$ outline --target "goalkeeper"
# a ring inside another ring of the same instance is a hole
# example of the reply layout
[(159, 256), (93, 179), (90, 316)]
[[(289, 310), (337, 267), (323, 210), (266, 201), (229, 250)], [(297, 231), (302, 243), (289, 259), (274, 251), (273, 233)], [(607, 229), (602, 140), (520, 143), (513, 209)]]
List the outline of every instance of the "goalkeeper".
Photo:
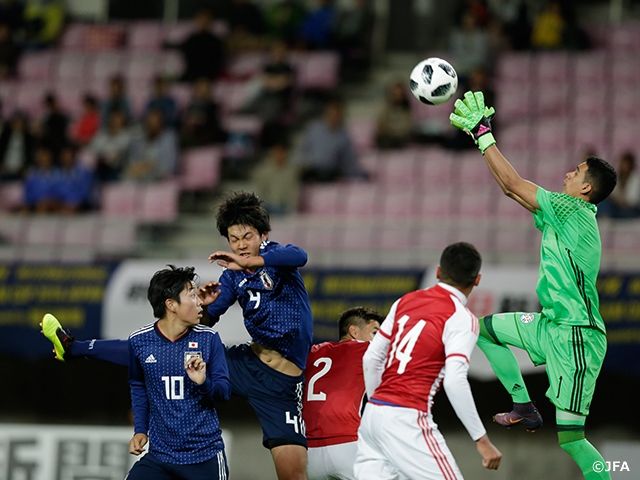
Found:
[(596, 220), (597, 204), (609, 196), (617, 182), (616, 172), (606, 161), (592, 156), (565, 175), (563, 192), (550, 192), (522, 178), (500, 152), (491, 131), (492, 108), (485, 108), (483, 94), (479, 92), (466, 92), (463, 99), (455, 102), (455, 113), (450, 115), (451, 124), (471, 135), (483, 154), (489, 169), (505, 194), (532, 212), (535, 225), (542, 233), (539, 275), (536, 291), (542, 307), (542, 313), (519, 312), (490, 315), (480, 319), (481, 332), (477, 343), (488, 359), (494, 371), (513, 399), (513, 411), (495, 415), (494, 420), (502, 426), (522, 425), (528, 430), (534, 430), (542, 425), (543, 419), (531, 401), (516, 360), (508, 345), (526, 350), (535, 365), (545, 364), (550, 386), (546, 395), (556, 407), (557, 432), (560, 445), (577, 463), (586, 479), (610, 479), (610, 473), (601, 471), (604, 458), (585, 437), (584, 427), (598, 376), (607, 348), (605, 325), (600, 315), (596, 283), (601, 257), (601, 242)]

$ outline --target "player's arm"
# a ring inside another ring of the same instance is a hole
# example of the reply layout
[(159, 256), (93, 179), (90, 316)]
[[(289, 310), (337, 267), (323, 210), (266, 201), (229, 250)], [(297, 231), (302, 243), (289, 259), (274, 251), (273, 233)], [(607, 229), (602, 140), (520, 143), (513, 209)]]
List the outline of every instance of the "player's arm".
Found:
[(370, 343), (363, 357), (363, 371), (367, 397), (372, 398), (376, 388), (380, 385), (388, 352), (395, 319), (396, 311), (399, 299), (392, 306), (386, 318), (383, 322), (378, 332)]
[(539, 187), (535, 184), (522, 178), (499, 150), (495, 144), (487, 148), (484, 153), (485, 160), (493, 176), (501, 188), (504, 194), (516, 201), (528, 210), (533, 213), (539, 208), (536, 198), (537, 191)]
[(211, 326), (215, 325), (223, 314), (236, 302), (237, 298), (235, 289), (229, 273), (223, 272), (220, 278), (220, 283), (218, 289), (220, 293), (219, 293), (214, 302), (209, 305), (205, 310), (207, 318), (203, 316), (202, 323)]
[(131, 397), (132, 409), (134, 420), (134, 436), (130, 442), (130, 453), (137, 455), (141, 454), (148, 440), (149, 420), (149, 402), (142, 368), (137, 359), (131, 341), (129, 341), (129, 381)]
[[(500, 176), (497, 172), (492, 164), (487, 157), (487, 151), (491, 156), (493, 153), (493, 149), (497, 150), (497, 147), (491, 146), (485, 151), (485, 155), (484, 157), (488, 167), (492, 175), (499, 185), (504, 194), (517, 202), (532, 213), (535, 213), (537, 207), (534, 206), (512, 191), (507, 187)], [(537, 193), (538, 186), (526, 180), (520, 179), (534, 187)], [(512, 170), (518, 175), (515, 169)], [(505, 158), (505, 161), (509, 162)]]
[(265, 267), (286, 267), (297, 268), (302, 267), (307, 263), (308, 257), (306, 251), (299, 247), (288, 243), (286, 246), (278, 245), (273, 248), (271, 248), (261, 254)]
[[(220, 339), (219, 335), (216, 333), (211, 335), (211, 358), (208, 365), (205, 366), (206, 374), (201, 384), (195, 380), (199, 384), (197, 388), (200, 393), (206, 398), (216, 401), (225, 401), (229, 399), (231, 394), (231, 387), (229, 377), (228, 368), (224, 352), (224, 348)], [(204, 364), (204, 360), (198, 357), (193, 359), (195, 365)], [(189, 365), (187, 364), (187, 372), (189, 375)]]

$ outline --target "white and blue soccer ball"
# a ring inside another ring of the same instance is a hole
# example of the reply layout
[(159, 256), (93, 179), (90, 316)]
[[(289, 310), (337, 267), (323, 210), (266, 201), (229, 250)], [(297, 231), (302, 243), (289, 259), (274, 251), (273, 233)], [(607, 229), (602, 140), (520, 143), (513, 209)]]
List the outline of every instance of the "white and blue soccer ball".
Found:
[(444, 60), (436, 57), (432, 57), (422, 61), (415, 66), (410, 75), (410, 88), (414, 96), (423, 103), (431, 105), (439, 105), (449, 100), (455, 94), (458, 84), (458, 77), (456, 72), (452, 65)]

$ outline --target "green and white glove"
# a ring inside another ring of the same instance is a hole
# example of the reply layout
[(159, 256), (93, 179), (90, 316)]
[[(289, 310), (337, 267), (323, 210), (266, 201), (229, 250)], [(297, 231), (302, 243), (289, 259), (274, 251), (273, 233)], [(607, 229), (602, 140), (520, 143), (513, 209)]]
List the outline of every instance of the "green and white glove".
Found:
[(491, 132), (491, 125), (490, 121), (496, 113), (493, 107), (487, 108), (484, 102), (484, 97), (482, 92), (473, 92), (469, 91), (464, 94), (464, 100), (457, 99), (455, 103), (455, 112), (450, 115), (450, 122), (453, 126), (462, 130), (471, 136), (483, 154), (488, 147), (497, 143)]

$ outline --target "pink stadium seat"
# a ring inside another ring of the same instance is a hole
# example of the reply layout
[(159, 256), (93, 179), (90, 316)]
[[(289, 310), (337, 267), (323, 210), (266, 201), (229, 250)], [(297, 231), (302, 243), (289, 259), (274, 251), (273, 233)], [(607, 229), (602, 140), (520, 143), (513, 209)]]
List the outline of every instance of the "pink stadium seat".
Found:
[(57, 260), (58, 247), (50, 245), (25, 245), (21, 250), (19, 257), (21, 262), (26, 263), (51, 263)]
[(574, 94), (574, 114), (576, 118), (592, 117), (593, 118), (603, 118), (606, 114), (609, 107), (610, 98), (602, 94), (603, 87), (596, 84), (580, 84)]
[(138, 51), (153, 51), (161, 48), (162, 40), (162, 28), (161, 24), (155, 21), (142, 21), (140, 22), (134, 22), (129, 25), (127, 37), (127, 46), (129, 50)]
[(532, 233), (533, 234), (532, 220), (528, 219), (522, 222), (515, 222), (512, 220), (509, 222), (500, 222), (496, 225), (494, 241), (495, 248), (497, 252), (524, 252), (531, 251), (533, 247)]
[(180, 111), (187, 107), (191, 99), (192, 95), (191, 90), (191, 85), (184, 83), (176, 83), (170, 86), (170, 92), (176, 102), (178, 110)]
[(640, 23), (631, 21), (615, 26), (611, 32), (610, 43), (612, 50), (617, 51), (624, 50), (637, 52), (640, 51)]
[(213, 93), (214, 99), (220, 104), (223, 113), (228, 113), (236, 111), (242, 106), (245, 101), (247, 84), (246, 82), (238, 82), (220, 81), (215, 84), (213, 88)]
[(134, 117), (139, 118), (143, 116), (146, 106), (150, 97), (151, 91), (150, 80), (137, 79), (132, 81), (127, 81), (127, 95)]
[(493, 248), (493, 226), (490, 222), (484, 221), (479, 222), (468, 221), (458, 224), (457, 228), (453, 230), (450, 241), (451, 243), (456, 242), (467, 242), (473, 244), (482, 254)]
[(334, 52), (304, 52), (296, 55), (292, 55), (291, 58), (296, 68), (296, 80), (298, 88), (305, 90), (311, 89), (326, 90), (331, 90), (337, 87), (339, 72), (339, 64), (340, 60), (338, 54)]
[(125, 54), (121, 52), (102, 52), (93, 56), (88, 69), (88, 76), (92, 81), (105, 83), (111, 76), (123, 74)]
[(637, 52), (617, 51), (612, 53), (612, 60), (611, 73), (614, 86), (617, 89), (621, 87), (635, 87), (640, 80), (640, 65), (637, 60), (638, 56)]
[(516, 219), (527, 220), (531, 218), (530, 212), (528, 211), (514, 200), (500, 193), (495, 205), (495, 215), (497, 219), (502, 220)]
[(636, 156), (640, 152), (640, 145), (638, 141), (638, 127), (633, 123), (621, 122), (614, 125), (612, 140), (612, 147), (614, 155), (617, 156), (626, 151), (636, 152)]
[(71, 23), (66, 28), (62, 36), (61, 45), (62, 50), (80, 50), (84, 49), (85, 34), (87, 30), (91, 25), (82, 23)]
[(21, 82), (18, 87), (15, 97), (15, 107), (25, 111), (33, 118), (38, 118), (42, 115), (44, 108), (43, 103), (45, 95), (52, 90), (52, 86), (47, 83)]
[(59, 245), (61, 234), (65, 223), (63, 217), (46, 217), (34, 216), (29, 219), (25, 234), (25, 243), (33, 245)]
[(376, 123), (375, 118), (367, 117), (363, 117), (348, 121), (348, 129), (352, 140), (356, 148), (360, 152), (364, 152), (375, 148), (375, 137)]
[(613, 93), (613, 98), (612, 113), (614, 114), (616, 119), (631, 119), (640, 117), (640, 93), (637, 88), (625, 88), (615, 89)]
[(304, 185), (302, 196), (304, 207), (304, 211), (310, 214), (333, 215), (337, 214), (342, 208), (342, 204), (341, 189), (336, 185), (324, 185), (320, 184), (316, 185)]
[(537, 89), (537, 93), (534, 97), (536, 106), (535, 111), (540, 116), (566, 116), (570, 110), (570, 93), (568, 85), (565, 83), (560, 84), (550, 83), (541, 83)]
[(24, 243), (25, 236), (28, 225), (28, 218), (21, 215), (10, 215), (4, 214), (0, 216), (0, 237), (1, 243), (7, 243), (20, 244)]
[(70, 247), (88, 247), (95, 244), (101, 227), (101, 218), (95, 214), (91, 214), (74, 217), (70, 217), (66, 222), (60, 233), (60, 243), (65, 246)]
[(562, 189), (564, 179), (567, 172), (574, 169), (578, 162), (573, 165), (569, 165), (569, 161), (566, 152), (541, 152), (534, 161), (534, 167), (531, 180), (535, 183), (548, 190), (559, 191)]
[(342, 228), (339, 236), (341, 241), (339, 245), (343, 248), (353, 250), (370, 249), (376, 245), (378, 237), (375, 226), (370, 223), (360, 224), (349, 223)]
[(74, 51), (63, 51), (60, 55), (55, 70), (54, 75), (58, 82), (68, 82), (68, 84), (77, 85), (84, 80), (86, 73), (88, 56), (83, 53)]
[(571, 146), (568, 128), (568, 122), (564, 119), (540, 119), (534, 127), (535, 143), (536, 147), (539, 152), (560, 151), (564, 151), (569, 150)]
[(263, 129), (264, 121), (260, 116), (254, 115), (227, 115), (222, 118), (222, 126), (227, 132), (234, 133), (243, 133), (251, 136), (255, 138), (259, 137)]
[(534, 133), (533, 128), (527, 120), (523, 122), (513, 122), (501, 126), (499, 131), (500, 139), (500, 148), (503, 148), (512, 152), (526, 152), (529, 150), (535, 136)]
[(342, 187), (344, 190), (344, 198), (340, 212), (346, 215), (358, 217), (363, 216), (371, 216), (379, 213), (379, 195), (378, 190), (373, 184), (363, 183), (355, 183), (353, 184), (347, 184)]
[(440, 252), (449, 244), (452, 237), (452, 232), (450, 226), (445, 222), (423, 222), (420, 231), (417, 235), (418, 237), (418, 248), (422, 250), (438, 251)]
[(56, 260), (62, 263), (69, 264), (85, 264), (90, 263), (96, 260), (96, 249), (92, 246), (64, 246), (64, 245), (57, 248), (56, 256)]
[(105, 216), (126, 217), (134, 217), (137, 213), (139, 209), (139, 204), (142, 198), (142, 186), (131, 183), (115, 183), (103, 185), (101, 193), (101, 211)]
[(159, 73), (161, 65), (160, 66), (161, 57), (155, 51), (148, 51), (144, 52), (134, 52), (124, 59), (123, 72), (127, 79), (131, 82), (137, 81), (150, 82), (153, 77)]
[(590, 85), (597, 88), (601, 88), (605, 84), (609, 77), (608, 60), (605, 52), (601, 51), (592, 51), (585, 53), (577, 53), (573, 55), (574, 61), (574, 77), (576, 85)]
[(20, 253), (21, 247), (14, 245), (0, 245), (0, 262), (2, 263), (9, 264), (20, 260)]
[(342, 239), (340, 237), (342, 229), (339, 227), (331, 223), (321, 223), (320, 218), (318, 222), (311, 222), (303, 231), (301, 235), (301, 245), (308, 249), (312, 249), (327, 250), (337, 248)]
[(164, 51), (160, 53), (159, 65), (158, 67), (161, 74), (171, 78), (177, 78), (184, 72), (184, 61), (182, 56), (179, 52), (172, 50)]
[(11, 81), (0, 82), (0, 100), (2, 103), (3, 112), (8, 113), (14, 111), (15, 103), (15, 93), (17, 89), (17, 82)]
[(247, 52), (234, 55), (229, 61), (226, 72), (230, 76), (234, 78), (246, 80), (261, 72), (267, 60), (267, 56), (262, 52)]
[(182, 175), (180, 179), (180, 184), (182, 189), (191, 191), (202, 190), (212, 190), (218, 185), (220, 178), (220, 173), (222, 154), (220, 148), (210, 147), (204, 147), (196, 149), (186, 150), (183, 155), (181, 165)]
[(53, 69), (56, 59), (56, 53), (52, 51), (44, 51), (42, 52), (25, 52), (20, 58), (18, 66), (18, 75), (21, 80), (49, 82), (53, 75)]
[(592, 149), (601, 154), (605, 151), (608, 146), (609, 137), (606, 133), (606, 121), (603, 119), (593, 118), (578, 119), (574, 125), (574, 150), (578, 155)]
[(140, 204), (140, 219), (147, 222), (158, 223), (168, 223), (176, 220), (178, 216), (179, 190), (179, 185), (177, 181), (171, 180), (145, 185)]
[(377, 181), (389, 185), (393, 185), (404, 186), (414, 184), (418, 168), (415, 151), (410, 149), (396, 151), (382, 152), (378, 154), (379, 158), (378, 165), (378, 172)]
[(120, 24), (108, 23), (110, 24), (92, 24), (85, 29), (83, 43), (83, 49), (88, 52), (99, 52), (113, 50), (120, 48), (124, 45), (125, 31), (124, 26)]
[(384, 223), (376, 233), (379, 243), (379, 247), (397, 252), (398, 249), (405, 249), (416, 248), (419, 243), (419, 231), (417, 226), (410, 225), (400, 226), (385, 226)]
[(61, 109), (73, 118), (77, 118), (82, 113), (83, 109), (82, 102), (85, 92), (79, 89), (77, 85), (67, 82), (59, 82), (55, 84), (55, 92)]
[(97, 248), (99, 253), (107, 256), (114, 255), (124, 255), (129, 254), (134, 250), (136, 239), (137, 221), (133, 219), (116, 218), (104, 218), (101, 222), (98, 234)]
[(425, 188), (444, 186), (450, 185), (453, 180), (453, 165), (452, 156), (447, 150), (437, 149), (417, 150), (417, 164), (416, 177), (413, 183), (421, 186)]
[(497, 68), (497, 78), (503, 82), (511, 82), (514, 84), (525, 84), (531, 81), (531, 74), (532, 54), (528, 53), (509, 53), (499, 56)]
[(569, 55), (565, 52), (556, 52), (548, 53), (538, 53), (535, 58), (534, 65), (534, 69), (537, 70), (537, 78), (540, 83), (550, 83), (555, 85), (567, 83), (571, 78), (569, 66)]
[(493, 185), (494, 180), (484, 161), (477, 161), (483, 159), (478, 157), (478, 151), (472, 151), (467, 154), (454, 155), (452, 159), (454, 175), (454, 184), (465, 189), (474, 189), (488, 185)]
[(421, 191), (416, 188), (406, 187), (400, 188), (392, 187), (384, 189), (381, 193), (381, 201), (380, 214), (385, 217), (390, 218), (398, 218), (414, 216), (419, 213), (419, 203)]
[(486, 185), (482, 186), (470, 186), (462, 187), (458, 195), (458, 207), (457, 211), (459, 217), (469, 219), (480, 219), (487, 218), (493, 215), (494, 209), (494, 191), (493, 186)]
[(15, 181), (13, 182), (2, 182), (0, 185), (0, 211), (12, 211), (24, 205), (24, 187), (22, 181)]
[(453, 213), (454, 199), (456, 202), (459, 195), (459, 190), (454, 191), (450, 185), (444, 185), (440, 186), (436, 186), (426, 189), (418, 198), (419, 216), (434, 219), (441, 219), (450, 218)]
[(498, 90), (495, 107), (496, 111), (500, 112), (500, 119), (507, 123), (511, 119), (522, 119), (529, 115), (532, 109), (532, 92), (530, 87), (526, 84), (520, 85), (512, 85)]
[(618, 252), (633, 253), (637, 254), (639, 245), (638, 240), (640, 237), (640, 228), (638, 228), (637, 224), (625, 224), (628, 222), (620, 222), (620, 224), (613, 227), (613, 247), (614, 251)]
[(375, 150), (372, 150), (359, 155), (358, 160), (360, 167), (374, 178), (377, 179), (377, 175), (379, 162), (378, 155), (379, 152)]
[(162, 31), (163, 41), (168, 43), (175, 44), (180, 43), (185, 40), (194, 31), (194, 27), (192, 23), (188, 21), (180, 21), (175, 23), (166, 24), (162, 26)]

